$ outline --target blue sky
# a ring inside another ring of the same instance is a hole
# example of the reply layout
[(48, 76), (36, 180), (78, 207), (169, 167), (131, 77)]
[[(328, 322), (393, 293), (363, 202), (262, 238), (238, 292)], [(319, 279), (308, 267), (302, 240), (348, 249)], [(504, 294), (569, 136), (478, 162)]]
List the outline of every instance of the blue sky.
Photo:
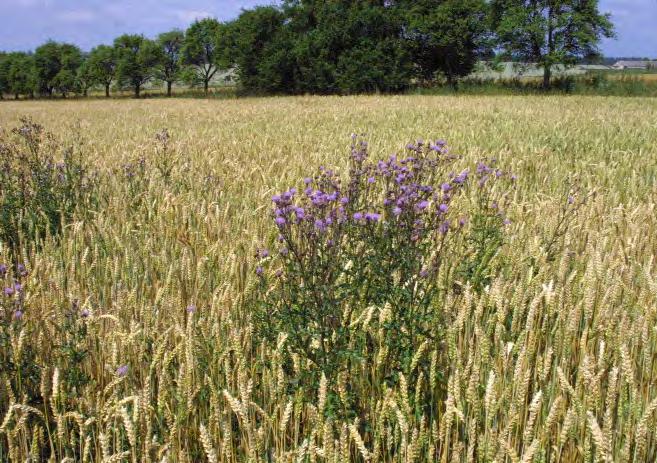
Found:
[[(0, 30), (0, 50), (29, 50), (49, 39), (74, 43), (86, 50), (99, 43), (109, 43), (121, 33), (142, 33), (148, 36), (176, 27), (183, 28), (196, 18), (211, 16), (226, 20), (236, 17), (242, 8), (248, 8), (258, 4), (272, 3), (272, 0), (0, 0), (0, 16), (2, 23)], [(618, 40), (605, 40), (601, 48), (607, 56), (646, 56), (657, 58), (657, 0), (600, 0), (601, 9), (611, 13), (617, 28)]]

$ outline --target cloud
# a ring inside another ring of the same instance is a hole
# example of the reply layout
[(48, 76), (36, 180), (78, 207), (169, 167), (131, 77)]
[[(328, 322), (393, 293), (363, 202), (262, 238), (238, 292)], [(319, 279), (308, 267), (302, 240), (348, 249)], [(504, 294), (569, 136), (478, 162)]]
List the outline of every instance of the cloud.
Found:
[(87, 23), (95, 21), (99, 17), (96, 13), (90, 10), (71, 10), (55, 14), (55, 19), (67, 23), (80, 23), (87, 22)]
[(215, 16), (208, 11), (200, 10), (176, 10), (175, 13), (175, 17), (180, 21), (186, 24), (191, 23), (196, 20)]

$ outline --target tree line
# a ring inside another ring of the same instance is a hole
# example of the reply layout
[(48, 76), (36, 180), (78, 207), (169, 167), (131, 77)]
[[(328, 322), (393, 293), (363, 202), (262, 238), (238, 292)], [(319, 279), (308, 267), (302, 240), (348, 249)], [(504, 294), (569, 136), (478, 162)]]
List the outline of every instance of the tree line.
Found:
[(49, 41), (29, 53), (21, 52), (0, 53), (0, 95), (24, 96), (87, 95), (90, 88), (103, 87), (108, 98), (112, 89), (131, 89), (138, 98), (145, 84), (152, 81), (165, 83), (169, 97), (174, 84), (202, 86), (206, 94), (213, 78), (220, 69), (235, 69), (240, 87), (245, 91), (256, 93), (302, 93), (335, 94), (370, 92), (398, 92), (415, 85), (434, 85), (439, 81), (455, 86), (460, 78), (471, 73), (479, 60), (509, 59), (536, 63), (544, 68), (544, 86), (550, 86), (552, 67), (556, 64), (570, 64), (597, 56), (599, 40), (615, 34), (609, 15), (600, 12), (597, 0), (284, 0), (280, 6), (262, 6), (242, 11), (238, 18), (224, 23), (212, 18), (197, 20), (185, 30), (173, 30), (149, 39), (141, 35), (125, 34), (115, 39), (112, 45), (99, 45), (86, 54), (75, 45)]

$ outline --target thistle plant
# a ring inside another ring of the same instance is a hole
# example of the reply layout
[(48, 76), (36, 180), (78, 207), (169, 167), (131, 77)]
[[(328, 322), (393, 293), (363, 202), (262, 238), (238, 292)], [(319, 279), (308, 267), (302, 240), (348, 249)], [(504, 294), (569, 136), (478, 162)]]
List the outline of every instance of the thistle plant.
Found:
[(0, 217), (0, 238), (18, 257), (21, 248), (35, 241), (42, 240), (47, 234), (58, 235), (65, 224), (71, 220), (75, 211), (91, 207), (95, 200), (94, 191), (96, 180), (87, 167), (77, 146), (63, 147), (55, 139), (54, 135), (45, 131), (43, 127), (28, 118), (22, 118), (20, 127), (12, 130), (11, 134), (0, 132)]
[[(306, 372), (315, 386), (321, 373), (331, 380), (359, 365), (378, 364), (373, 379), (393, 385), (402, 373), (408, 378), (417, 366), (413, 358), (419, 347), (427, 342), (439, 351), (444, 341), (443, 331), (450, 312), (444, 301), (455, 279), (452, 262), (476, 258), (476, 276), (486, 272), (497, 249), (501, 244), (505, 219), (495, 196), (500, 194), (494, 186), (497, 180), (510, 179), (509, 175), (483, 162), (471, 173), (470, 169), (454, 170), (459, 157), (451, 153), (444, 141), (409, 143), (406, 156), (395, 155), (375, 163), (369, 159), (366, 142), (354, 136), (348, 176), (344, 179), (331, 169), (321, 168), (316, 176), (306, 178), (301, 191), (294, 188), (273, 197), (273, 219), (278, 232), (276, 258), (266, 249), (258, 250), (260, 286), (264, 296), (255, 324), (272, 342), (283, 332), (292, 351), (306, 358), (312, 366)], [(481, 233), (494, 235), (496, 239), (480, 238)], [(466, 279), (474, 275), (462, 272)], [(272, 271), (264, 271), (267, 263)]]

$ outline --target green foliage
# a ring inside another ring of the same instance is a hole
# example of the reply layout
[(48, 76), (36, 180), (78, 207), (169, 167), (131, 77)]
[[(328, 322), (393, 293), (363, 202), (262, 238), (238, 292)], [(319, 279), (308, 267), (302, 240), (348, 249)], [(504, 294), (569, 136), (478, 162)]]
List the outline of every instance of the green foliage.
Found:
[(110, 96), (110, 86), (116, 77), (117, 57), (116, 50), (112, 47), (105, 45), (100, 45), (92, 49), (87, 60), (89, 71), (94, 81), (104, 86), (106, 98)]
[(159, 59), (155, 66), (155, 77), (167, 83), (167, 96), (171, 96), (171, 92), (172, 84), (181, 77), (181, 71), (182, 49), (184, 45), (185, 37), (184, 32), (179, 30), (173, 30), (159, 35), (156, 42), (159, 47)]
[(439, 74), (444, 76), (450, 84), (454, 84), (457, 78), (465, 76), (472, 72), (477, 61), (483, 55), (490, 54), (491, 38), (486, 25), (486, 3), (482, 0), (423, 0), (419, 1), (403, 1), (399, 2), (404, 9), (408, 24), (405, 34), (410, 46), (414, 62), (419, 66), (419, 76), (425, 80), (432, 81)]
[(96, 79), (90, 62), (88, 57), (85, 58), (80, 66), (77, 70), (75, 77), (75, 90), (80, 93), (84, 96), (87, 96), (88, 90), (96, 83)]
[(8, 246), (16, 256), (20, 256), (22, 248), (28, 249), (33, 242), (37, 243), (48, 235), (56, 235), (60, 233), (64, 225), (72, 219), (75, 212), (91, 207), (95, 204), (95, 179), (89, 172), (79, 150), (79, 141), (76, 146), (63, 148), (56, 142), (52, 134), (45, 132), (43, 128), (29, 119), (23, 118), (20, 127), (13, 130), (11, 134), (0, 133), (0, 150), (2, 165), (0, 172), (0, 240)]
[(74, 45), (63, 43), (58, 43), (53, 41), (49, 41), (36, 49), (34, 55), (35, 90), (51, 97), (54, 91), (58, 91), (64, 96), (73, 89), (75, 82), (75, 76), (79, 67), (82, 62), (82, 54), (79, 48)]
[(282, 92), (288, 91), (294, 86), (292, 61), (290, 53), (291, 42), (288, 37), (284, 24), (285, 18), (282, 12), (274, 7), (258, 7), (252, 10), (244, 11), (237, 20), (222, 29), (219, 39), (224, 61), (233, 62), (237, 68), (241, 86), (249, 91)]
[(15, 52), (7, 54), (4, 66), (6, 70), (7, 80), (6, 91), (18, 99), (20, 95), (33, 95), (35, 85), (34, 60), (33, 56), (22, 52)]
[(493, 31), (498, 35), (499, 44), (510, 57), (522, 61), (537, 63), (544, 68), (544, 88), (549, 87), (551, 82), (551, 68), (556, 64), (573, 64), (579, 59), (592, 57), (599, 54), (598, 43), (604, 37), (613, 37), (614, 29), (609, 15), (599, 13), (598, 0), (563, 0), (555, 2), (548, 0), (493, 0), (491, 18)]
[(139, 98), (142, 86), (153, 77), (156, 64), (160, 61), (161, 54), (160, 49), (156, 43), (147, 39), (140, 35), (126, 35), (119, 36), (114, 43), (117, 62), (116, 71), (118, 83), (122, 86), (131, 87), (134, 89), (134, 94), (135, 98)]
[(193, 71), (191, 75), (193, 79), (192, 83), (199, 82), (203, 84), (205, 93), (208, 92), (209, 83), (219, 69), (219, 42), (220, 24), (216, 19), (210, 18), (206, 18), (194, 22), (187, 30), (185, 34), (185, 41), (182, 50), (183, 63), (190, 66)]
[(0, 51), (0, 99), (4, 99), (4, 94), (9, 92), (9, 68), (10, 62), (8, 56), (8, 54)]

